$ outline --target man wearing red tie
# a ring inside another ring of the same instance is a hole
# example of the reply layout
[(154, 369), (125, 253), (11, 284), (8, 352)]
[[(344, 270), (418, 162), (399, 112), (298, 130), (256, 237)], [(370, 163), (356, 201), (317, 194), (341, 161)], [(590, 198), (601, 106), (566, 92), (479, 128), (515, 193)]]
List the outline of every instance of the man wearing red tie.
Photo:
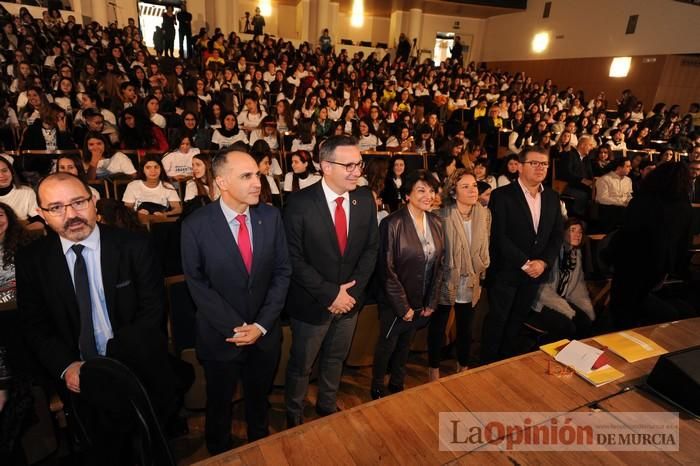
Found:
[(271, 388), (280, 353), (281, 334), (279, 315), (284, 305), (291, 273), (287, 245), (281, 216), (276, 208), (258, 202), (261, 189), (259, 166), (248, 153), (228, 149), (218, 153), (211, 164), (221, 195), (219, 200), (198, 210), (183, 222), (181, 240), (183, 268), (189, 289), (196, 306), (196, 351), (205, 373), (207, 396), (205, 431), (206, 446), (212, 455), (231, 449), (231, 402), (237, 383), (241, 379), (243, 389), (248, 440), (253, 441), (268, 435), (268, 394)]
[(364, 165), (356, 140), (346, 136), (335, 136), (326, 140), (320, 148), (320, 161), (323, 177), (322, 181), (292, 194), (288, 200), (284, 214), (284, 220), (293, 272), (286, 307), (291, 318), (292, 342), (285, 384), (287, 423), (291, 427), (303, 422), (303, 402), (307, 389), (312, 366), (317, 357), (319, 370), (316, 410), (321, 417), (337, 411), (336, 396), (342, 373), (343, 363), (349, 350), (357, 319), (357, 312), (364, 303), (366, 288), (374, 270), (378, 251), (378, 232), (375, 203), (370, 189), (356, 187)]

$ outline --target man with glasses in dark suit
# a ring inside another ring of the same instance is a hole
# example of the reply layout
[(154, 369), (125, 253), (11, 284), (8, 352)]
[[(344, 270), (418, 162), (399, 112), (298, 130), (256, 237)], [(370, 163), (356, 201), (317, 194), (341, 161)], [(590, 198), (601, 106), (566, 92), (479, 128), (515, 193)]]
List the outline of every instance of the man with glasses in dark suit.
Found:
[(488, 297), (490, 309), (484, 320), (481, 347), (481, 363), (489, 363), (515, 354), (518, 350), (516, 341), (524, 321), (529, 312), (539, 286), (548, 277), (548, 271), (559, 253), (563, 237), (563, 224), (559, 196), (555, 191), (542, 185), (549, 166), (549, 150), (541, 147), (528, 147), (519, 154), (520, 167), (518, 180), (493, 191), (489, 204), (492, 215), (490, 247), (491, 264), (487, 274)]
[(92, 440), (92, 447), (86, 452), (89, 464), (123, 464), (123, 444), (117, 442), (118, 435), (125, 435), (99, 411), (110, 406), (93, 406), (81, 398), (81, 368), (85, 361), (104, 356), (118, 360), (130, 368), (138, 377), (148, 393), (155, 411), (162, 423), (174, 419), (177, 409), (176, 389), (177, 381), (169, 364), (165, 334), (165, 310), (163, 304), (163, 278), (154, 252), (146, 236), (97, 224), (95, 201), (87, 184), (70, 173), (55, 173), (43, 179), (37, 188), (38, 213), (55, 234), (50, 234), (20, 250), (16, 258), (17, 303), (26, 341), (41, 365), (58, 384), (59, 393), (67, 406), (78, 411)]
[(318, 355), (318, 397), (315, 410), (322, 416), (337, 412), (336, 398), (344, 362), (348, 352), (357, 321), (357, 315), (365, 299), (365, 290), (374, 270), (378, 251), (378, 231), (375, 203), (370, 189), (356, 187), (364, 165), (356, 140), (347, 136), (333, 136), (325, 141), (320, 149), (320, 161), (323, 180), (291, 195), (285, 208), (284, 219), (293, 271), (286, 308), (291, 318), (292, 342), (286, 378), (286, 400), (287, 422), (290, 427), (303, 422), (303, 402), (307, 389), (312, 366)]

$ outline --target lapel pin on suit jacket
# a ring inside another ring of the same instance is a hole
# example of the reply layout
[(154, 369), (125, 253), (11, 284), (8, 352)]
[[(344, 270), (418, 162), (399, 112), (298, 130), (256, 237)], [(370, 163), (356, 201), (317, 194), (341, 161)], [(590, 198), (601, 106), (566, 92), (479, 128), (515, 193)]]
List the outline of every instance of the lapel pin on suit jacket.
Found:
[(357, 204), (357, 200), (355, 199), (352, 200), (352, 205), (356, 206)]

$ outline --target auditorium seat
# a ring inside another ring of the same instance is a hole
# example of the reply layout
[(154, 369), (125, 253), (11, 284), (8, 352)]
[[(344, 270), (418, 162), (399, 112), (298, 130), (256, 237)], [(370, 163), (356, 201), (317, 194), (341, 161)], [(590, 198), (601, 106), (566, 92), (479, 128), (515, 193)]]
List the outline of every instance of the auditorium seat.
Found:
[(358, 367), (371, 366), (373, 362), (375, 348), (379, 334), (379, 327), (378, 306), (374, 303), (363, 307), (358, 316), (358, 321), (346, 362), (347, 366)]

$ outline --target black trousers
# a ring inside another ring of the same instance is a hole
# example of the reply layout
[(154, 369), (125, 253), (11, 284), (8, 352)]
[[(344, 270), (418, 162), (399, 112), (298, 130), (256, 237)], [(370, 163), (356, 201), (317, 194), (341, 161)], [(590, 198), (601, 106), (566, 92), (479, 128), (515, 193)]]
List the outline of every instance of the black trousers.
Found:
[[(179, 30), (179, 41), (180, 57), (184, 57), (186, 55), (187, 60), (192, 58), (193, 45), (192, 47), (192, 35), (191, 31), (187, 31)], [(187, 41), (186, 50), (184, 45), (185, 41)]]
[[(428, 350), (429, 364), (431, 368), (439, 368), (447, 323), (452, 306), (446, 305), (439, 305), (434, 313), (431, 317), (428, 330)], [(457, 359), (460, 365), (464, 367), (468, 366), (471, 343), (471, 328), (474, 312), (471, 303), (454, 303), (457, 335), (456, 340)]]
[(516, 339), (524, 322), (528, 315), (538, 289), (539, 284), (531, 280), (515, 285), (504, 283), (494, 276), (489, 291), (489, 302), (490, 308), (484, 319), (482, 334), (480, 358), (482, 365), (516, 355)]
[(389, 385), (401, 389), (403, 388), (406, 372), (405, 368), (413, 338), (417, 330), (417, 323), (409, 324), (398, 318), (388, 338), (386, 338), (395, 316), (391, 309), (380, 308), (380, 333), (375, 350), (372, 377), (372, 388), (380, 388), (384, 386), (384, 378), (389, 366), (391, 371)]
[[(208, 451), (213, 455), (232, 449), (231, 427), (232, 419), (232, 399), (239, 381), (242, 382), (248, 442), (251, 442), (269, 435), (269, 423), (268, 416), (269, 406), (268, 395), (271, 389), (280, 356), (280, 339), (278, 335), (273, 347), (262, 350), (256, 345), (245, 348), (235, 360), (227, 361), (200, 360), (205, 373), (207, 401), (206, 405), (205, 438)], [(275, 337), (269, 334), (261, 338)]]

